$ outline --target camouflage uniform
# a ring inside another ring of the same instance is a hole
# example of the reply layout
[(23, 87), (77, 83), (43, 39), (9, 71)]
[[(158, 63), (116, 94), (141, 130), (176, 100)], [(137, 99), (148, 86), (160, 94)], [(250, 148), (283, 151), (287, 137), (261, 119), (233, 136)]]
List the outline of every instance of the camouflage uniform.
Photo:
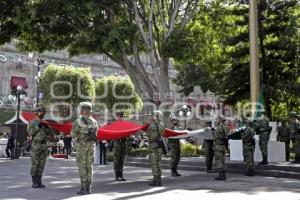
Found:
[(170, 151), (170, 163), (172, 172), (172, 176), (180, 176), (180, 174), (178, 174), (177, 169), (178, 165), (180, 161), (180, 156), (181, 152), (180, 147), (180, 139), (169, 139)]
[(293, 146), (293, 150), (295, 153), (295, 160), (297, 163), (299, 159), (300, 162), (300, 140), (299, 142), (300, 138), (299, 133), (297, 133), (300, 127), (299, 122), (296, 118), (292, 118), (289, 123), (289, 126), (290, 138), (292, 141)]
[(123, 139), (116, 140), (114, 141), (113, 154), (114, 162), (113, 162), (115, 174), (116, 176), (116, 181), (126, 181), (123, 177), (123, 167), (127, 149), (127, 142), (126, 138), (121, 138)]
[(214, 145), (214, 150), (216, 167), (218, 172), (219, 172), (219, 176), (215, 179), (218, 180), (226, 180), (225, 169), (225, 161), (226, 145), (228, 136), (227, 129), (222, 121), (220, 121), (217, 128), (215, 136)]
[(247, 127), (241, 135), (242, 140), (243, 144), (243, 152), (244, 160), (246, 163), (247, 169), (246, 176), (254, 176), (254, 171), (255, 165), (254, 160), (255, 142), (254, 135), (255, 137), (255, 131), (251, 126), (247, 125)]
[(299, 128), (300, 130), (300, 125), (299, 121), (295, 118), (292, 118), (292, 119), (289, 124), (289, 128), (290, 134), (294, 137), (295, 141), (293, 145), (295, 146), (293, 146), (295, 153), (295, 163), (300, 163), (300, 132)]
[(213, 147), (214, 149), (214, 141), (212, 140), (204, 140), (203, 145), (204, 152), (205, 156), (206, 168), (207, 166), (207, 172), (209, 173), (213, 172), (212, 168), (213, 164), (214, 152)]
[(41, 182), (41, 178), (43, 174), (44, 169), (48, 154), (48, 150), (47, 139), (48, 136), (52, 136), (55, 132), (51, 130), (48, 126), (44, 125), (37, 119), (35, 119), (30, 122), (27, 129), (28, 135), (32, 138), (31, 151), (31, 168), (30, 175), (32, 176), (33, 180), (33, 186), (34, 188), (41, 187), (45, 187)]
[(152, 174), (154, 178), (153, 183), (149, 185), (156, 186), (161, 185), (161, 169), (160, 165), (162, 156), (162, 149), (160, 148), (158, 143), (162, 136), (165, 128), (163, 123), (159, 121), (155, 122), (151, 122), (147, 130), (147, 135), (149, 142), (148, 150), (149, 152), (149, 157), (150, 165), (152, 170)]
[(257, 134), (258, 132), (259, 136), (259, 145), (262, 155), (263, 159), (261, 163), (259, 164), (268, 164), (268, 144), (270, 136), (269, 127), (269, 119), (268, 121), (267, 117), (263, 116), (257, 123), (255, 129)]
[(88, 115), (82, 115), (74, 122), (71, 133), (73, 138), (76, 138), (77, 142), (76, 156), (79, 169), (80, 178), (81, 182), (81, 189), (83, 193), (85, 192), (89, 193), (91, 188), (92, 178), (93, 173), (92, 170), (92, 165), (94, 161), (94, 147), (95, 141), (87, 141), (86, 138), (88, 133), (88, 129), (93, 127), (97, 134), (98, 125), (95, 119)]
[(289, 161), (290, 151), (290, 136), (289, 132), (290, 134), (289, 128), (286, 123), (283, 123), (279, 128), (278, 126), (278, 130), (277, 141), (282, 142), (286, 143), (285, 144), (286, 160), (287, 161)]

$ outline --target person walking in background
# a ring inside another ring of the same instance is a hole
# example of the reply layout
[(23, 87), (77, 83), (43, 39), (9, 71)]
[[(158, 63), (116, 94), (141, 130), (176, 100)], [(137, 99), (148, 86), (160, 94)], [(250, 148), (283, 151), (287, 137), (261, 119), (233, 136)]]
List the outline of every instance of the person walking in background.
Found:
[[(180, 176), (182, 175), (177, 172), (178, 165), (180, 161), (181, 150), (180, 147), (180, 139), (171, 139), (171, 138), (167, 141), (169, 141), (170, 149), (170, 160), (171, 172), (171, 176), (174, 177)], [(172, 125), (171, 129), (174, 130), (178, 130), (178, 120), (174, 118), (171, 121)]]
[[(205, 156), (206, 168), (207, 173), (213, 173), (215, 172), (212, 167), (213, 167), (214, 152), (213, 147), (214, 149), (214, 141), (212, 140), (205, 139), (203, 143), (203, 147)], [(210, 121), (208, 122), (206, 122), (206, 126), (211, 128), (212, 131), (216, 131), (215, 130), (212, 126), (212, 122)]]
[(14, 153), (16, 152), (14, 152), (15, 148), (15, 140), (16, 138), (14, 133), (12, 132), (10, 132), (8, 136), (8, 139), (6, 149), (7, 158), (14, 159), (15, 157)]
[(66, 154), (65, 157), (67, 160), (70, 155), (71, 155), (72, 149), (72, 137), (70, 135), (66, 135), (63, 140), (64, 146), (64, 153)]
[(99, 143), (100, 156), (99, 154), (100, 158), (100, 165), (106, 165), (106, 151), (108, 146), (108, 142), (105, 140), (100, 140)]

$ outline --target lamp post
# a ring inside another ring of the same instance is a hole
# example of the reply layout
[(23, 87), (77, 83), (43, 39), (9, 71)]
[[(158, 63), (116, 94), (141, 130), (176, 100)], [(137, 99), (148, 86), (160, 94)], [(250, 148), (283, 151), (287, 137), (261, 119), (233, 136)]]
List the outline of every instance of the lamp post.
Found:
[(184, 129), (187, 129), (187, 120), (186, 118), (191, 116), (191, 112), (189, 108), (188, 109), (187, 105), (183, 105), (183, 106), (180, 110), (178, 114), (180, 118), (181, 117), (184, 117)]
[(19, 121), (20, 117), (19, 119), (20, 107), (21, 96), (23, 93), (23, 87), (19, 85), (20, 86), (17, 86), (16, 94), (17, 100), (17, 116), (16, 125), (15, 138), (16, 136), (15, 142), (14, 157), (17, 158), (19, 157), (17, 153), (17, 148), (18, 142), (17, 144), (18, 135), (18, 131)]
[[(38, 93), (40, 93), (39, 89), (39, 85), (41, 74), (41, 70), (40, 72), (41, 66), (44, 62), (44, 60), (39, 57), (39, 58), (36, 59), (35, 64), (37, 67), (37, 75), (33, 78), (36, 80), (37, 84), (36, 102), (36, 107), (40, 106), (39, 105), (39, 98), (40, 94)], [(32, 53), (30, 53), (28, 54), (29, 58), (34, 58), (34, 54)]]

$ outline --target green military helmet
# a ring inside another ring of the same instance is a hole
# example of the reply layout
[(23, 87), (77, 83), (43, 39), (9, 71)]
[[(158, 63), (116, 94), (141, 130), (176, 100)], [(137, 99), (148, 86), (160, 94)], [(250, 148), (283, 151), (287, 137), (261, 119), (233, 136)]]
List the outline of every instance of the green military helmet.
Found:
[(85, 109), (90, 111), (91, 113), (92, 109), (92, 103), (90, 102), (81, 102), (79, 105), (80, 109)]
[(253, 121), (251, 120), (247, 120), (247, 125), (252, 126), (253, 125)]
[(290, 111), (289, 114), (291, 116), (297, 116), (297, 113), (294, 111)]
[(45, 113), (46, 111), (46, 109), (42, 107), (38, 107), (40, 108), (36, 108), (35, 113)]

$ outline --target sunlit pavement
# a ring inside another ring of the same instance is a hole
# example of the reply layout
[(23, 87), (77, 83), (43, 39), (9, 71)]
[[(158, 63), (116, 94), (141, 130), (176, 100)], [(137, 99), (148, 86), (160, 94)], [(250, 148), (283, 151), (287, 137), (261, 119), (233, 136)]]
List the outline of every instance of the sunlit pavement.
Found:
[(124, 167), (126, 182), (115, 182), (111, 163), (105, 166), (94, 165), (94, 175), (93, 194), (82, 196), (77, 195), (76, 192), (79, 188), (79, 179), (78, 170), (74, 159), (69, 160), (57, 159), (48, 159), (44, 174), (43, 181), (46, 186), (46, 189), (35, 189), (31, 188), (31, 177), (29, 176), (30, 162), (29, 158), (23, 158), (16, 160), (8, 160), (0, 158), (0, 200), (11, 199), (72, 199), (99, 199), (97, 200), (119, 199), (123, 200), (130, 199), (149, 199), (153, 200), (160, 199), (178, 199), (189, 200), (193, 199), (214, 200), (218, 199), (243, 200), (253, 199), (258, 200), (274, 199), (278, 200), (300, 200), (300, 180), (285, 179), (265, 177), (247, 177), (239, 175), (228, 174), (228, 180), (225, 182), (214, 181), (215, 174), (208, 174), (201, 172), (181, 172), (184, 176), (177, 178), (172, 178), (169, 171), (163, 171), (163, 187), (153, 188), (147, 185), (151, 179), (151, 173), (149, 168)]

